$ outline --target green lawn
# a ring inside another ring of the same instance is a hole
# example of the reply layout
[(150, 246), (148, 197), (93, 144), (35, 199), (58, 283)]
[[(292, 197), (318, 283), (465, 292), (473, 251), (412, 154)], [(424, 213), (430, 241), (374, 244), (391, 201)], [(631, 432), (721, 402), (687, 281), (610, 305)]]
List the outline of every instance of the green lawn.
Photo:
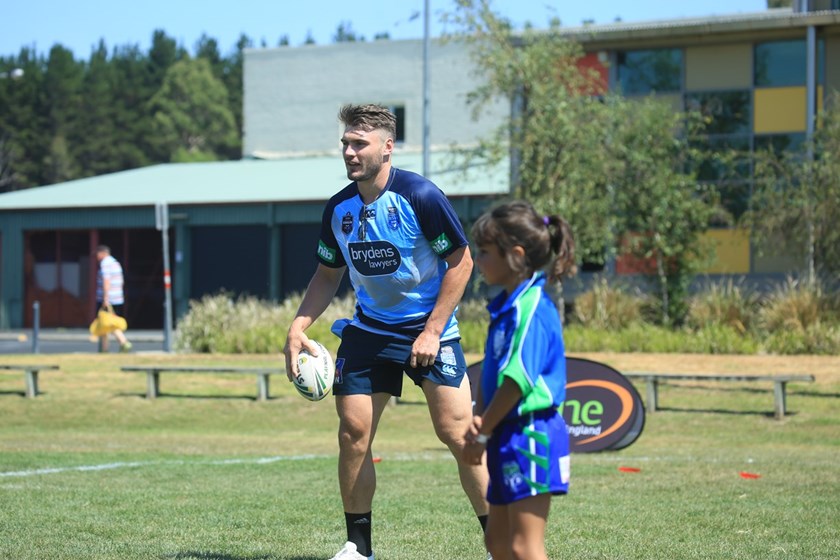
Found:
[[(278, 358), (274, 356), (66, 356), (4, 356), (2, 363), (59, 363), (61, 372), (42, 372), (40, 397), (24, 399), (22, 373), (0, 372), (0, 559), (103, 559), (314, 560), (330, 558), (345, 540), (336, 476), (336, 419), (331, 397), (320, 403), (305, 402), (285, 381), (275, 380), (270, 402), (256, 402), (256, 380), (250, 375), (162, 375), (160, 399), (144, 400), (145, 375), (119, 372), (119, 365), (154, 363), (261, 366)], [(574, 455), (572, 493), (554, 500), (547, 542), (551, 559), (801, 559), (840, 558), (840, 359), (617, 355), (588, 355), (624, 370), (737, 372), (758, 374), (791, 371), (816, 374), (817, 383), (788, 385), (788, 416), (782, 421), (773, 420), (771, 386), (703, 383), (666, 384), (659, 389), (663, 411), (650, 415), (638, 442), (619, 452)], [(408, 387), (402, 403), (387, 410), (376, 443), (378, 490), (374, 508), (374, 548), (378, 560), (483, 560), (480, 531), (457, 481), (454, 462), (434, 436), (420, 391)], [(641, 472), (622, 472), (619, 467), (635, 467)]]

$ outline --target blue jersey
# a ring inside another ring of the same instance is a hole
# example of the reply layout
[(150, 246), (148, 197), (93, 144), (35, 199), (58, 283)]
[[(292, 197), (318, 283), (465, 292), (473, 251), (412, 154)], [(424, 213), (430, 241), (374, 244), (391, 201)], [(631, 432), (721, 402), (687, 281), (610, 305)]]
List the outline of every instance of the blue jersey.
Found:
[[(458, 248), (469, 245), (456, 213), (443, 192), (425, 177), (392, 167), (387, 185), (375, 201), (365, 206), (361, 198), (355, 181), (330, 198), (324, 211), (317, 255), (323, 265), (336, 268), (347, 266), (356, 297), (357, 307), (352, 323), (367, 330), (414, 338), (420, 334), (436, 303), (447, 264), (444, 259)], [(459, 336), (454, 313), (442, 334), (441, 340), (451, 340)]]
[(565, 356), (561, 322), (556, 306), (544, 291), (546, 277), (544, 273), (538, 272), (518, 286), (513, 294), (501, 293), (489, 303), (490, 323), (481, 380), (484, 404), (488, 405), (506, 377), (516, 382), (523, 395), (518, 405), (511, 410), (505, 420), (511, 420), (536, 412), (554, 409), (562, 405), (565, 398), (566, 375)]

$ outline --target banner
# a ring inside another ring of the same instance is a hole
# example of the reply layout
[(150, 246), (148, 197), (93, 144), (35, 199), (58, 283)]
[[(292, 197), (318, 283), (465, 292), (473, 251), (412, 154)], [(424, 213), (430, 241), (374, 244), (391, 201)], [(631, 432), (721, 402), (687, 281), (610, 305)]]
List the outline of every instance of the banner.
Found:
[[(645, 420), (645, 410), (639, 393), (626, 377), (611, 367), (601, 363), (581, 358), (566, 358), (567, 374), (566, 397), (562, 410), (570, 438), (570, 448), (572, 452), (591, 452), (622, 449), (633, 443), (641, 435)], [(473, 402), (476, 402), (483, 362), (476, 362), (467, 369), (473, 392)], [(480, 414), (481, 410), (475, 410), (475, 414)]]

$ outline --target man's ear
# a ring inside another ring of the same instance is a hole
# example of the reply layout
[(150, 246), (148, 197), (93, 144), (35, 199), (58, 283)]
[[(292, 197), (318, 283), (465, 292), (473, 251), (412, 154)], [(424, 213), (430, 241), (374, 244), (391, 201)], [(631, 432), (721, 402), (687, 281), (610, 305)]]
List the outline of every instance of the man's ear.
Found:
[(383, 162), (390, 160), (390, 156), (393, 152), (395, 143), (393, 138), (387, 137), (383, 145)]

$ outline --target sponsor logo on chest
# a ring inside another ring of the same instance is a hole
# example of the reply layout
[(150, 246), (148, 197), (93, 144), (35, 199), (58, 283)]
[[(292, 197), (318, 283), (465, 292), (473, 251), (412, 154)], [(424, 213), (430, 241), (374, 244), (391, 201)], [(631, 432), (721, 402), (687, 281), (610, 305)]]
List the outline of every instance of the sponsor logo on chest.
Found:
[(364, 276), (380, 276), (394, 273), (399, 269), (401, 262), (401, 257), (398, 249), (390, 241), (371, 241), (365, 242), (349, 243), (348, 248), (351, 262), (356, 270)]

